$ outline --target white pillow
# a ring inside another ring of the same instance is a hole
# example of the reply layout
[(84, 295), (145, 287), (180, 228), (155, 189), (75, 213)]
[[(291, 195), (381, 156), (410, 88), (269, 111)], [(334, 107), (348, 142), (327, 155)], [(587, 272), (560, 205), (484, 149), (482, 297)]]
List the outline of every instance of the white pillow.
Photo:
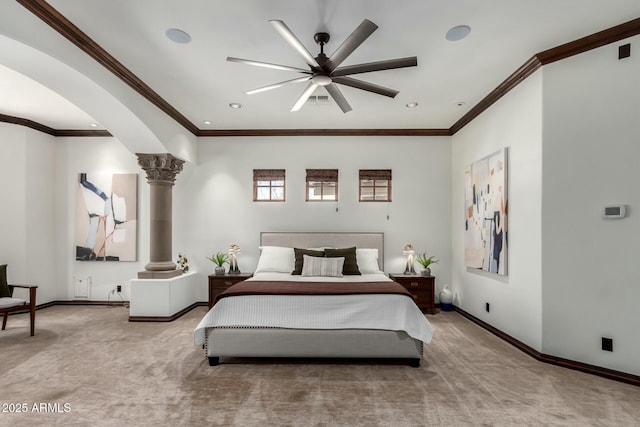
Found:
[(318, 276), (325, 277), (343, 277), (342, 273), (345, 257), (334, 257), (328, 258), (307, 256), (309, 255), (303, 255), (303, 266), (301, 276), (306, 277)]
[(382, 273), (379, 266), (378, 261), (378, 249), (372, 248), (356, 248), (356, 258), (359, 270), (360, 270), (361, 274), (369, 274)]
[(272, 246), (260, 246), (261, 252), (260, 257), (256, 268), (255, 273), (266, 272), (274, 272), (291, 273), (295, 267), (294, 248)]

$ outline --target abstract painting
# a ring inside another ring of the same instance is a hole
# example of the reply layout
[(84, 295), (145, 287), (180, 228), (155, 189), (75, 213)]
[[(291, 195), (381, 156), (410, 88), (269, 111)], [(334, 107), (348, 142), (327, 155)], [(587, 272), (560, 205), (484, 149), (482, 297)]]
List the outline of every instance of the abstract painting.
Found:
[(506, 165), (507, 149), (504, 148), (473, 163), (465, 168), (465, 266), (503, 275), (507, 274), (508, 222), (507, 173)]
[(76, 261), (137, 261), (137, 174), (79, 173), (77, 184), (76, 225)]

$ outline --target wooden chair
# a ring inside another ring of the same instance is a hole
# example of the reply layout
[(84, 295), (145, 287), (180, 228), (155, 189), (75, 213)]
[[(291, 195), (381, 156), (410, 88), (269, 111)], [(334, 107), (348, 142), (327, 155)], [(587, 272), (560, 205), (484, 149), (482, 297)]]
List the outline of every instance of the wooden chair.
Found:
[[(12, 297), (6, 297), (0, 298), (0, 314), (4, 314), (2, 325), (2, 330), (5, 330), (8, 314), (12, 312), (24, 311), (28, 310), (30, 314), (30, 335), (34, 337), (35, 327), (36, 297), (37, 286), (31, 285), (8, 285)], [(14, 288), (23, 288), (29, 290), (29, 302), (19, 298), (13, 298), (13, 294)]]

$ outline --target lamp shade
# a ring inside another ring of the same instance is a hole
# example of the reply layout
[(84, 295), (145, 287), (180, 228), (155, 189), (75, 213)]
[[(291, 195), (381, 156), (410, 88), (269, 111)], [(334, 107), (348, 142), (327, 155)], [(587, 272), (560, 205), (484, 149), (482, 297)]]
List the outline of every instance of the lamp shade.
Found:
[(411, 255), (415, 254), (415, 251), (413, 246), (411, 243), (407, 243), (409, 244), (406, 244), (403, 251), (403, 255)]

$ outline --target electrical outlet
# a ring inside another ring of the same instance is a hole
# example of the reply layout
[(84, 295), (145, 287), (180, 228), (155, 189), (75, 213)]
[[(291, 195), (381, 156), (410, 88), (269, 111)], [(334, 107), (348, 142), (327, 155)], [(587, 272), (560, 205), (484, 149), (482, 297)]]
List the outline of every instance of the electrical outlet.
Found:
[(488, 302), (485, 303), (485, 308), (486, 312), (490, 312), (490, 303)]
[(121, 285), (117, 285), (116, 290), (116, 292), (121, 293), (122, 291), (122, 287)]
[(604, 351), (608, 351), (612, 352), (613, 350), (613, 339), (611, 338), (602, 337), (602, 350)]

